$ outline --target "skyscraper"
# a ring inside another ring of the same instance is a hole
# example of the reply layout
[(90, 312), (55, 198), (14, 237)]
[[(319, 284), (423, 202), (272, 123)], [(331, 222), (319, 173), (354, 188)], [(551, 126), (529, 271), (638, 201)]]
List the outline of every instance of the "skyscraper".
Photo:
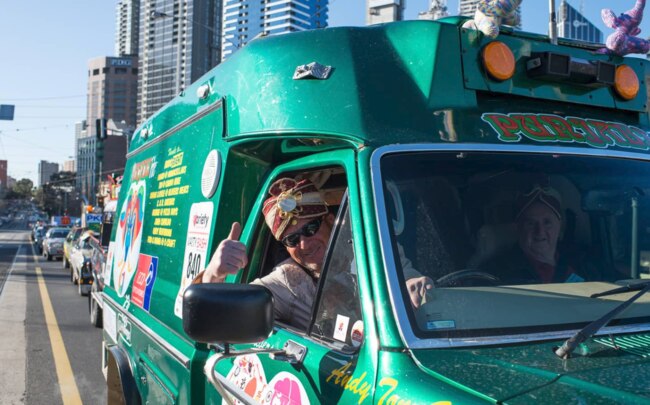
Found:
[(50, 181), (51, 175), (59, 171), (59, 166), (57, 163), (49, 162), (41, 160), (38, 165), (38, 185), (41, 186), (46, 183)]
[(432, 0), (428, 11), (418, 13), (418, 19), (425, 20), (436, 20), (448, 16), (447, 8), (446, 4), (446, 0)]
[(367, 0), (366, 24), (369, 25), (392, 22), (402, 20), (405, 6), (405, 0)]
[(327, 27), (328, 9), (328, 0), (279, 0), (275, 1), (263, 0), (224, 0), (223, 13), (222, 60), (223, 60), (257, 36), (266, 34), (272, 35)]
[(137, 84), (138, 75), (137, 64), (137, 56), (125, 56), (123, 57), (101, 57), (90, 60), (88, 67), (88, 81), (87, 122), (89, 126), (88, 136), (96, 136), (95, 123), (97, 118), (112, 119), (119, 122), (123, 121), (128, 125), (135, 126), (136, 122)]
[[(78, 131), (76, 156), (77, 164), (77, 189), (91, 202), (95, 201), (96, 186), (106, 166), (114, 162), (106, 162), (108, 140), (98, 139), (98, 132), (96, 124), (98, 119), (112, 120), (124, 123), (134, 128), (136, 117), (137, 75), (137, 56), (125, 56), (123, 57), (102, 57), (91, 60), (88, 67), (88, 75), (87, 128)], [(122, 159), (114, 163), (123, 165), (126, 152), (126, 139), (121, 135), (122, 140), (116, 141), (111, 140), (110, 144), (120, 145), (121, 151), (109, 156), (122, 155)]]
[(138, 103), (137, 120), (138, 124), (145, 120), (190, 84), (216, 65), (220, 60), (222, 0), (140, 0), (138, 68)]
[(139, 12), (140, 0), (120, 0), (116, 7), (116, 28), (115, 51), (115, 56), (128, 56), (130, 55), (137, 56), (138, 52), (139, 19), (140, 15)]
[(592, 23), (587, 19), (577, 10), (564, 0), (560, 4), (557, 24), (559, 37), (599, 43), (603, 43), (603, 33)]

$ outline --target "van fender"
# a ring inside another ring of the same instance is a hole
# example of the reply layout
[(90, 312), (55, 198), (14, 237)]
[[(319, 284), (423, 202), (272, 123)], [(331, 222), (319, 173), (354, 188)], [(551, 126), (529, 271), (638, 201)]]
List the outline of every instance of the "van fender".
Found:
[(107, 379), (107, 403), (110, 405), (116, 404), (125, 405), (140, 405), (141, 401), (140, 394), (125, 350), (116, 345), (112, 345), (107, 348), (108, 352)]

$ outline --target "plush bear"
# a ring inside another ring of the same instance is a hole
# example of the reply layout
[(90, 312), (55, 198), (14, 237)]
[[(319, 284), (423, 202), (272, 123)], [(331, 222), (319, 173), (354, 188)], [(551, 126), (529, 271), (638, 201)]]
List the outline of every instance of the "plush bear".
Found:
[(499, 29), (500, 25), (518, 25), (520, 22), (520, 15), (518, 9), (523, 0), (480, 0), (473, 19), (466, 22), (462, 27), (478, 30), (488, 37), (493, 38), (497, 37), (499, 33)]
[(621, 56), (632, 53), (647, 53), (650, 49), (650, 41), (636, 37), (641, 31), (639, 27), (643, 17), (643, 12), (645, 5), (645, 0), (637, 0), (635, 6), (631, 9), (617, 17), (611, 9), (602, 9), (601, 14), (602, 18), (606, 26), (615, 30), (615, 32), (609, 35), (606, 41), (606, 47), (600, 50), (601, 53), (609, 53)]

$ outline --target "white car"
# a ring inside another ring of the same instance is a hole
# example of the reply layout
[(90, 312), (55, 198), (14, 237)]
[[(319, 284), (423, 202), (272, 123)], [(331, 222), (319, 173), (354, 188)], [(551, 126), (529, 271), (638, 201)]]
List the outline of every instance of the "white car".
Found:
[(49, 261), (55, 258), (62, 258), (63, 254), (63, 245), (65, 238), (68, 234), (70, 230), (67, 228), (49, 228), (46, 233), (42, 243), (42, 252), (43, 256)]

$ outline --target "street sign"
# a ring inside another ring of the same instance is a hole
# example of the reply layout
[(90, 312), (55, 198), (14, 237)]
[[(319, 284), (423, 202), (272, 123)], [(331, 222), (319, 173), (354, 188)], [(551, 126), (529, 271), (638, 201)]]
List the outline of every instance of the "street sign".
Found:
[(12, 120), (14, 119), (14, 115), (15, 105), (1, 105), (0, 103), (0, 120)]
[(100, 214), (93, 214), (87, 213), (86, 216), (86, 222), (87, 224), (94, 223), (101, 223), (102, 221), (102, 215)]

